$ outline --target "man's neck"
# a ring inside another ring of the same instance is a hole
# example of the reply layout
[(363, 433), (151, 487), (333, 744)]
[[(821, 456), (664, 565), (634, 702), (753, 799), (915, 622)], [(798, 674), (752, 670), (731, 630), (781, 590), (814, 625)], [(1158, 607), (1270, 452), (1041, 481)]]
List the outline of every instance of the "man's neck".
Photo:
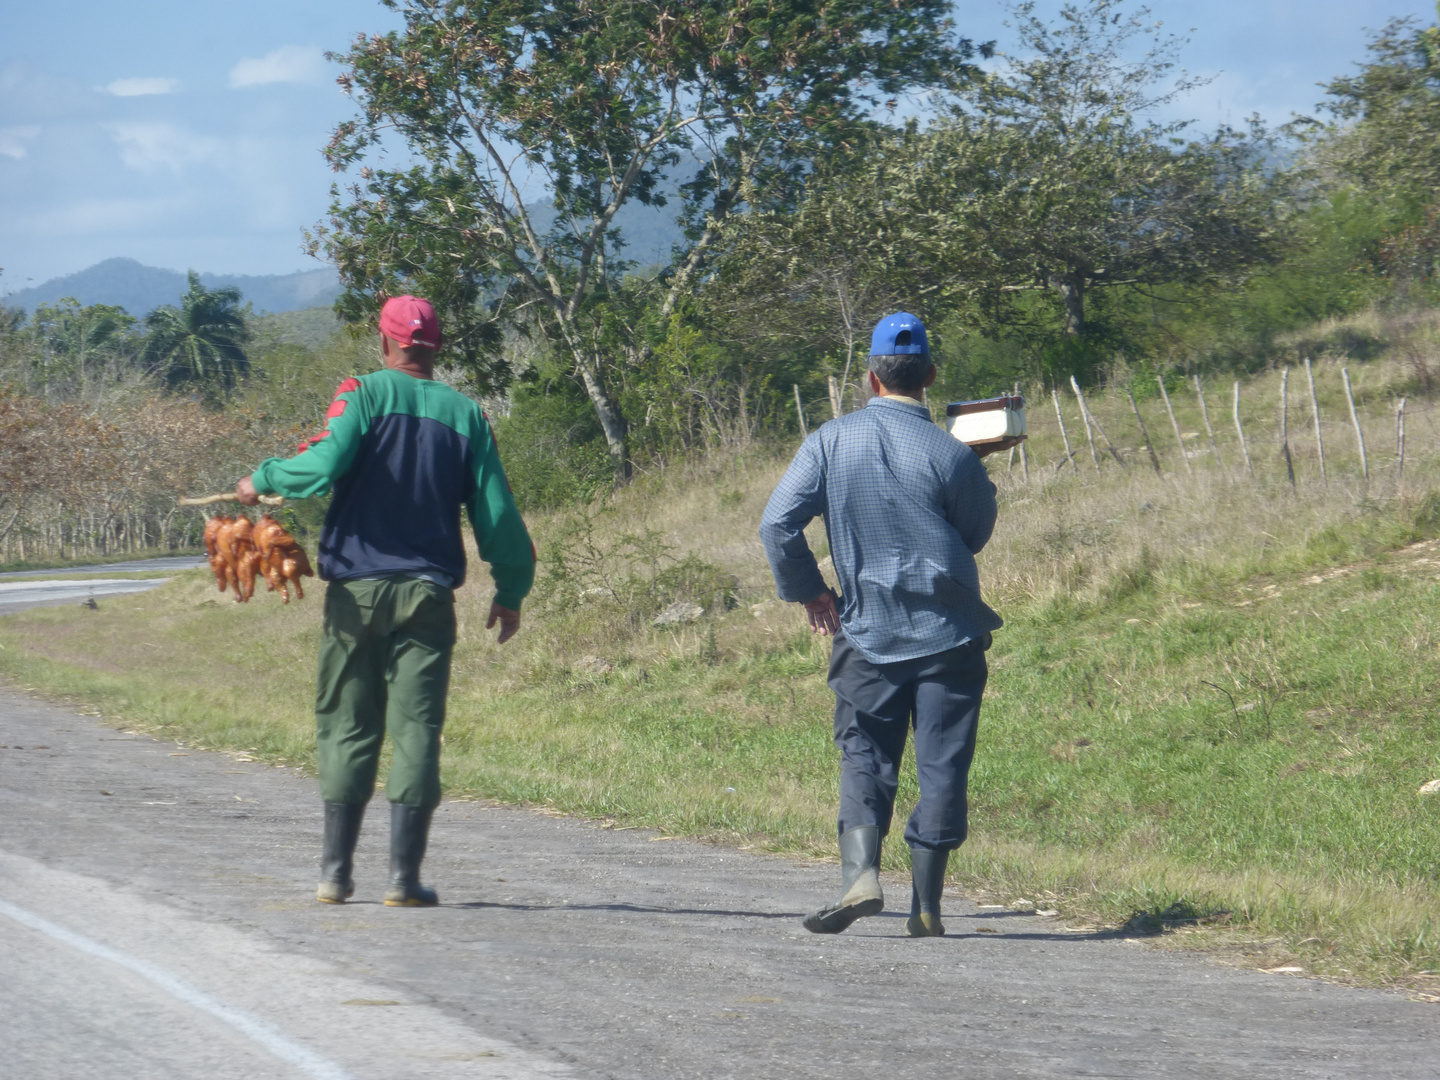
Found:
[(925, 404), (922, 400), (902, 394), (887, 391), (874, 396), (884, 399), (894, 401), (905, 404), (917, 406), (924, 408)]

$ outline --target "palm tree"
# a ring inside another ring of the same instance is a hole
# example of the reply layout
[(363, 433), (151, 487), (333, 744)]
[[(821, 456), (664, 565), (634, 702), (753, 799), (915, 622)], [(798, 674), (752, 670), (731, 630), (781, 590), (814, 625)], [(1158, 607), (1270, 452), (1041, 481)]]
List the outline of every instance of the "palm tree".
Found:
[(251, 336), (240, 309), (241, 291), (233, 286), (210, 290), (205, 288), (194, 271), (189, 271), (189, 288), (178, 309), (171, 304), (157, 308), (144, 319), (147, 332), (145, 356), (151, 370), (160, 375), (172, 388), (193, 387), (203, 392), (227, 394), (249, 370), (249, 361), (243, 346)]

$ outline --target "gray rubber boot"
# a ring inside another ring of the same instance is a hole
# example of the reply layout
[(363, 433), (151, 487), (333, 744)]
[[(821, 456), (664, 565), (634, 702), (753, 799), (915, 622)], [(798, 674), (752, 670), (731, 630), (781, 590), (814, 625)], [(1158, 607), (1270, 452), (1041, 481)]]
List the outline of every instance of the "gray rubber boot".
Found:
[(317, 901), (341, 905), (354, 894), (353, 858), (366, 806), (362, 804), (327, 803), (325, 807), (324, 831), (322, 843), (321, 880), (317, 888)]
[(437, 905), (439, 900), (435, 891), (420, 884), (419, 872), (426, 850), (430, 824), (434, 808), (421, 808), (391, 803), (390, 861), (391, 878), (389, 887), (384, 897), (384, 905), (407, 907)]
[(949, 852), (911, 847), (912, 873), (912, 907), (906, 930), (913, 937), (943, 936), (945, 931), (941, 918), (941, 903)]
[(881, 834), (877, 826), (863, 826), (849, 830), (838, 839), (842, 862), (842, 889), (840, 898), (833, 904), (811, 914), (802, 923), (812, 933), (839, 934), (858, 919), (878, 914), (884, 907), (883, 893), (878, 875)]

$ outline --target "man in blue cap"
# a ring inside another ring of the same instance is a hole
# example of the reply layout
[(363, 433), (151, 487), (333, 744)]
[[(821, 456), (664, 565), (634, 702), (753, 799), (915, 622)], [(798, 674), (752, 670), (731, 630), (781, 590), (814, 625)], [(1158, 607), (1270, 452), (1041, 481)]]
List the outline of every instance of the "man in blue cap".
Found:
[[(836, 696), (835, 741), (842, 754), (838, 826), (842, 871), (841, 896), (803, 921), (813, 933), (837, 933), (885, 906), (878, 872), (881, 842), (890, 828), (904, 743), (913, 723), (920, 799), (904, 831), (912, 862), (911, 937), (943, 936), (940, 907), (948, 856), (967, 838), (967, 777), (974, 753), (979, 709), (987, 677), (985, 651), (1002, 620), (981, 599), (975, 555), (990, 538), (996, 519), (995, 489), (976, 453), (936, 425), (919, 397), (935, 378), (925, 327), (918, 317), (902, 312), (883, 319), (873, 331), (868, 377), (873, 396), (865, 408), (826, 423), (806, 439), (767, 505), (759, 530), (782, 600), (803, 603), (813, 631), (835, 635), (828, 680)], [(826, 585), (803, 531), (817, 515), (823, 515), (840, 596)]]

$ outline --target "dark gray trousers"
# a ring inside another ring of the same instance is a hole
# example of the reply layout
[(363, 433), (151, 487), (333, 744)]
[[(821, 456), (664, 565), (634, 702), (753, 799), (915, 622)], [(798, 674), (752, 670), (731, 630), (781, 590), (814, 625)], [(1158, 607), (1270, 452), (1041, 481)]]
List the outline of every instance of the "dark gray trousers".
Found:
[(909, 729), (913, 726), (920, 798), (906, 826), (905, 841), (909, 846), (948, 851), (959, 847), (967, 836), (967, 780), (976, 745), (979, 708), (988, 674), (985, 652), (990, 636), (939, 654), (894, 663), (871, 664), (841, 634), (835, 636), (828, 681), (836, 696), (835, 741), (842, 754), (838, 833), (862, 826), (878, 826), (883, 837), (890, 829), (898, 783), (898, 772)]

